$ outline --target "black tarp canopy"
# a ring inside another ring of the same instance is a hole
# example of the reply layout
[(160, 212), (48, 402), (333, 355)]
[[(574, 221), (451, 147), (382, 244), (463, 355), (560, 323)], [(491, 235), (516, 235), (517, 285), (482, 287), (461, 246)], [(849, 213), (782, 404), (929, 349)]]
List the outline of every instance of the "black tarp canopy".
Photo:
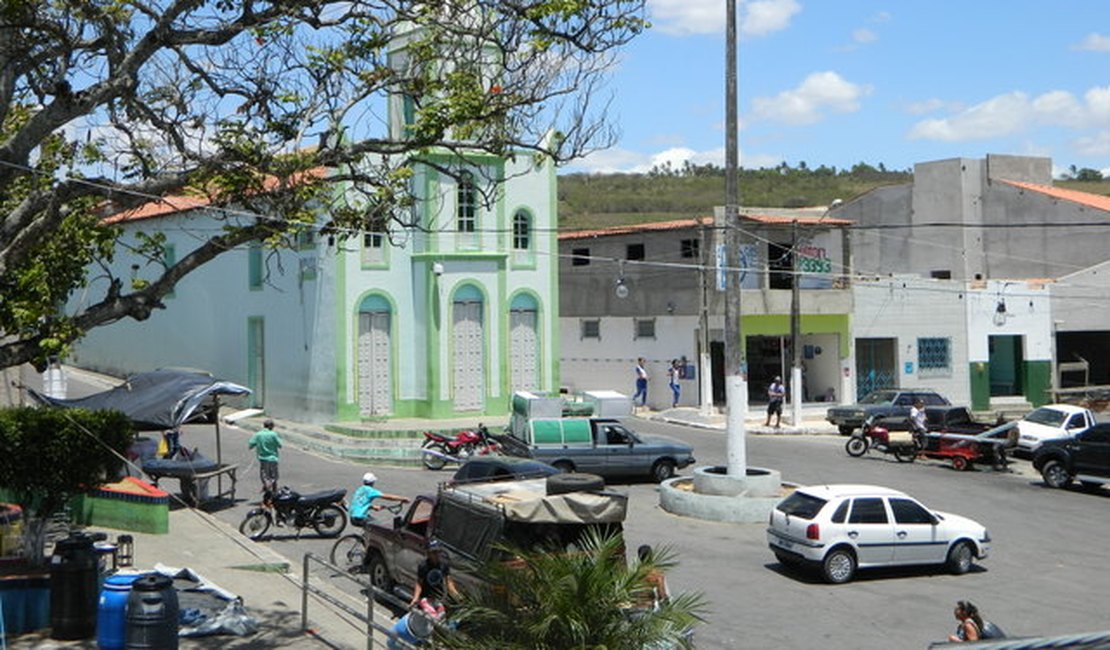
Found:
[(61, 399), (46, 396), (33, 390), (29, 391), (33, 398), (45, 405), (67, 408), (82, 408), (92, 410), (117, 410), (128, 416), (138, 431), (175, 429), (199, 415), (198, 410), (206, 401), (219, 395), (248, 395), (251, 391), (246, 387), (229, 382), (221, 381), (202, 371), (174, 369), (160, 369), (133, 375), (118, 386), (106, 391), (77, 399)]

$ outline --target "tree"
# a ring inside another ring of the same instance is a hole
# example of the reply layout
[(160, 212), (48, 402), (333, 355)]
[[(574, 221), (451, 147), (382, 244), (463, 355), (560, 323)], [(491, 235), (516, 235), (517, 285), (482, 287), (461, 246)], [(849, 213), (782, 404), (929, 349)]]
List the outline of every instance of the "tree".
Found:
[(449, 618), (459, 623), (458, 632), (437, 638), (437, 648), (479, 648), (561, 650), (576, 648), (604, 648), (608, 650), (640, 650), (644, 648), (692, 647), (688, 631), (701, 619), (704, 603), (699, 594), (674, 595), (656, 608), (630, 609), (650, 588), (646, 578), (652, 570), (668, 570), (674, 563), (667, 549), (658, 549), (650, 560), (625, 564), (622, 536), (591, 531), (583, 535), (577, 551), (538, 549), (508, 549), (511, 562), (495, 561), (488, 564), (485, 573), (493, 587), (464, 591), (458, 604), (449, 606)]
[[(558, 164), (612, 144), (615, 136), (606, 120), (603, 83), (617, 50), (645, 29), (644, 0), (497, 0), (0, 0), (0, 295), (0, 368), (32, 361), (39, 367), (90, 329), (127, 317), (144, 320), (183, 277), (228, 250), (254, 240), (278, 251), (309, 228), (344, 240), (384, 220), (392, 227), (409, 226), (412, 198), (406, 188), (415, 163), (434, 165), (444, 174), (458, 175), (457, 166), (421, 157), (428, 152), (509, 156), (533, 155)], [(141, 278), (117, 278), (109, 271), (116, 233), (101, 217), (185, 192), (218, 210), (227, 225), (221, 233), (197, 233), (201, 244), (178, 260), (167, 260), (157, 234), (147, 237), (135, 252), (149, 260)], [(109, 276), (108, 290), (66, 314), (57, 307), (85, 282), (90, 265)], [(491, 192), (496, 179), (488, 179), (483, 191)]]
[(63, 509), (72, 497), (104, 482), (107, 478), (117, 476), (124, 463), (124, 454), (132, 442), (134, 434), (130, 420), (118, 411), (89, 411), (78, 409), (24, 408), (0, 409), (0, 486), (22, 507), (27, 518), (24, 537), (26, 554), (35, 562), (42, 563), (43, 537), (46, 519)]

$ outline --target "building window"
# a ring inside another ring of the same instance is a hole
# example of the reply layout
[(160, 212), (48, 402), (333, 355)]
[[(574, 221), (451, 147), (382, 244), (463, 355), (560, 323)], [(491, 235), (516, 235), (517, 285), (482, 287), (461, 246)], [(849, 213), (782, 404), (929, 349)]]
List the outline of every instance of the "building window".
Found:
[(600, 320), (596, 319), (587, 319), (581, 321), (581, 339), (596, 339), (600, 340)]
[(941, 373), (950, 372), (951, 368), (950, 343), (950, 338), (917, 338), (917, 345), (919, 370), (924, 373)]
[(249, 247), (248, 252), (248, 281), (249, 289), (254, 290), (261, 290), (263, 287), (263, 263), (262, 248), (260, 244), (256, 243), (252, 243)]
[(477, 198), (477, 194), (472, 175), (468, 172), (464, 172), (459, 178), (457, 194), (457, 232), (462, 233), (472, 233), (476, 231)]
[(584, 266), (590, 264), (590, 248), (574, 248), (572, 251), (572, 266)]
[(645, 260), (645, 248), (643, 243), (637, 243), (635, 244), (628, 244), (626, 248), (626, 259), (631, 260)]
[(656, 339), (655, 326), (655, 319), (634, 319), (634, 339)]
[(362, 248), (362, 263), (372, 265), (385, 263), (385, 246), (388, 235), (384, 218), (374, 215), (369, 221), (367, 229), (363, 231)]
[(681, 249), (681, 257), (684, 258), (700, 259), (700, 241), (697, 239), (684, 239), (680, 241)]
[(315, 233), (313, 229), (309, 228), (305, 228), (297, 232), (296, 237), (296, 244), (298, 249), (310, 249), (314, 247), (315, 243)]
[(934, 270), (930, 272), (930, 277), (934, 279), (942, 279), (947, 280), (952, 278), (951, 270)]
[(515, 214), (513, 220), (513, 250), (526, 250), (530, 249), (531, 226), (531, 220), (529, 216), (526, 212), (521, 211)]

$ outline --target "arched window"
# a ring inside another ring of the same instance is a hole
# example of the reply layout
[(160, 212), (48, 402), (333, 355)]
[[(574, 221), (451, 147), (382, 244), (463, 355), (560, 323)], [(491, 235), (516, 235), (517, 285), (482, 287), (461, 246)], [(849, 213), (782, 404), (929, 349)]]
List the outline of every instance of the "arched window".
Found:
[(463, 172), (458, 179), (457, 200), (457, 233), (473, 233), (476, 229), (477, 201), (476, 191), (472, 174), (468, 172)]
[(513, 222), (513, 250), (529, 250), (531, 242), (531, 218), (525, 211), (519, 211), (514, 215)]

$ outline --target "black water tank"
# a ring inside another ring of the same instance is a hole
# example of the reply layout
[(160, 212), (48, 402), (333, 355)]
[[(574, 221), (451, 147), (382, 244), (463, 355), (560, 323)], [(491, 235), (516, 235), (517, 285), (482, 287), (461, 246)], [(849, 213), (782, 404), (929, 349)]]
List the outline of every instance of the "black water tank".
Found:
[(50, 614), (53, 640), (74, 640), (91, 638), (95, 634), (99, 596), (98, 573), (98, 557), (95, 551), (92, 538), (83, 534), (75, 533), (55, 544), (50, 564), (51, 607)]
[(171, 578), (158, 574), (147, 574), (136, 580), (132, 585), (127, 605), (125, 636), (125, 650), (176, 650), (178, 646), (178, 628), (179, 608), (177, 594)]

